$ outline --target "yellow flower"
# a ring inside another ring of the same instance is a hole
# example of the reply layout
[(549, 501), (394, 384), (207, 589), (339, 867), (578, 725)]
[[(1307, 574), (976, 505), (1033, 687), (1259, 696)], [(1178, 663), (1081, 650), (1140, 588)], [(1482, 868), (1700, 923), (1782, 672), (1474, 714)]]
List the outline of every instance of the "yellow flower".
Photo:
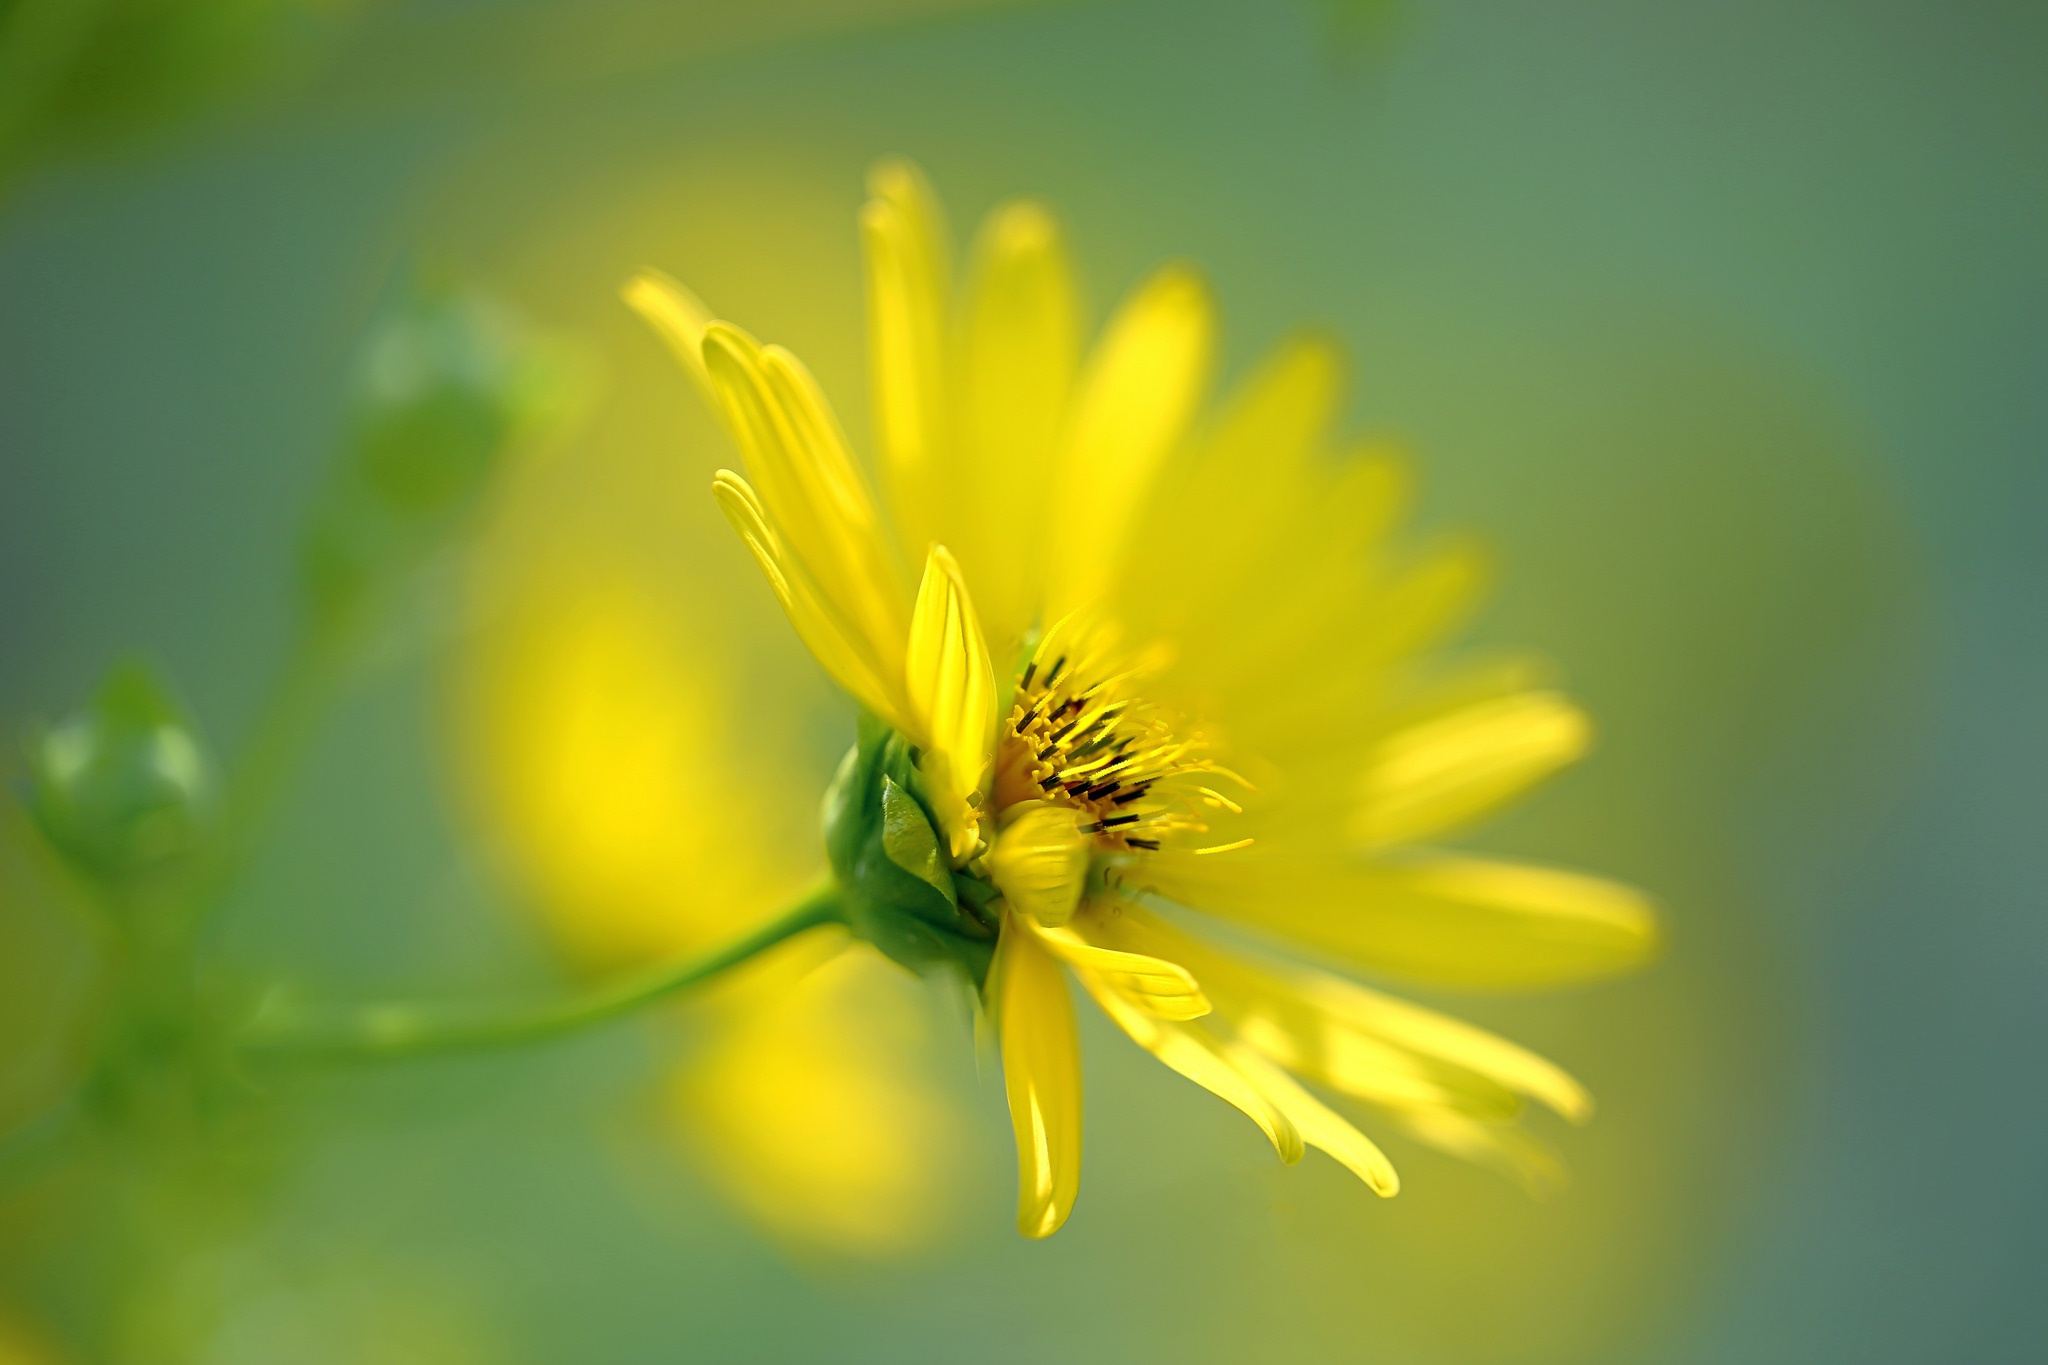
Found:
[(1333, 975), (1208, 937), (1217, 918), (1377, 972), (1466, 987), (1532, 987), (1584, 980), (1636, 966), (1655, 948), (1654, 917), (1635, 891), (1575, 872), (1423, 850), (1583, 754), (1591, 733), (1585, 716), (1523, 664), (1429, 668), (1421, 657), (1461, 619), (1483, 577), (1475, 549), (1451, 540), (1403, 554), (1389, 542), (1407, 480), (1392, 451), (1331, 446), (1342, 366), (1328, 342), (1306, 337), (1283, 346), (1212, 419), (1200, 421), (1216, 345), (1211, 297), (1192, 269), (1170, 264), (1130, 293), (1084, 358), (1075, 287), (1054, 219), (1028, 200), (999, 206), (981, 228), (956, 302), (940, 206), (914, 166), (877, 166), (862, 213), (877, 454), (888, 516), (819, 388), (797, 358), (722, 321), (672, 279), (644, 272), (625, 291), (713, 400), (741, 450), (747, 475), (720, 471), (713, 491), (819, 664), (873, 717), (828, 801), (828, 841), (855, 926), (906, 963), (953, 957), (985, 978), (1020, 1156), (1020, 1230), (1045, 1237), (1066, 1220), (1079, 1187), (1081, 1087), (1069, 977), (1145, 1050), (1249, 1115), (1289, 1163), (1313, 1145), (1387, 1196), (1399, 1182), (1382, 1150), (1302, 1083), (1364, 1103), (1428, 1144), (1537, 1175), (1550, 1159), (1516, 1124), (1528, 1100), (1581, 1122), (1592, 1110), (1587, 1092), (1557, 1066), (1488, 1033)]

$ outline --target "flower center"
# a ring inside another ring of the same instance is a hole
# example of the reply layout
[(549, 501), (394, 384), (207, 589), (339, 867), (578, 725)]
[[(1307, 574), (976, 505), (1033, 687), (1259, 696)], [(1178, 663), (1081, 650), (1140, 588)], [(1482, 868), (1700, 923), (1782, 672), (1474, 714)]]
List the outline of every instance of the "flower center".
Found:
[(1057, 629), (1038, 646), (1018, 681), (1014, 703), (999, 738), (993, 801), (999, 813), (1023, 802), (1054, 801), (1083, 813), (1082, 831), (1112, 849), (1156, 851), (1171, 834), (1208, 832), (1202, 807), (1241, 813), (1236, 803), (1190, 778), (1211, 772), (1238, 779), (1202, 755), (1207, 745), (1198, 731), (1183, 735), (1159, 710), (1126, 690), (1134, 671), (1112, 672), (1087, 640), (1063, 639)]

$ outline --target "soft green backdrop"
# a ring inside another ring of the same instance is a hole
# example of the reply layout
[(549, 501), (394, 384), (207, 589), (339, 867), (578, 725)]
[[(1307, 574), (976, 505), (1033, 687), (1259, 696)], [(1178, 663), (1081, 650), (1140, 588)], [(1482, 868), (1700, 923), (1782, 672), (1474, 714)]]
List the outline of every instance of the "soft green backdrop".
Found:
[[(761, 7), (759, 21), (716, 19), (713, 6), (541, 3), (294, 9), (280, 43), (239, 52), (233, 88), (25, 145), (0, 212), (0, 716), (12, 730), (73, 707), (112, 657), (139, 647), (163, 662), (215, 745), (232, 751), (286, 639), (290, 557), (339, 438), (353, 347), (394, 269), (407, 258), (472, 279), (580, 348), (597, 378), (586, 419), (553, 468), (565, 508), (631, 450), (674, 451), (681, 489), (726, 458), (710, 423), (614, 292), (632, 268), (655, 262), (812, 363), (856, 432), (866, 429), (853, 213), (868, 160), (903, 151), (929, 169), (960, 229), (1004, 194), (1042, 193), (1064, 214), (1098, 315), (1149, 265), (1192, 256), (1215, 281), (1234, 374), (1301, 321), (1333, 328), (1356, 358), (1354, 425), (1417, 450), (1427, 523), (1476, 527), (1498, 546), (1503, 582), (1476, 636), (1554, 656), (1603, 726), (1594, 759), (1483, 836), (1485, 846), (1598, 868), (1650, 887), (1669, 911), (1670, 955), (1640, 979), (1550, 999), (1446, 1002), (1564, 1060), (1602, 1099), (1594, 1127), (1557, 1135), (1576, 1180), (1548, 1202), (1403, 1145), (1404, 1195), (1381, 1206), (1326, 1162), (1283, 1171), (1243, 1123), (1089, 1021), (1088, 1187), (1071, 1228), (1044, 1246), (1013, 1237), (1002, 1104), (960, 1031), (941, 1066), (976, 1112), (971, 1174), (949, 1233), (920, 1253), (878, 1260), (792, 1250), (752, 1228), (679, 1161), (647, 1098), (660, 1041), (632, 1026), (528, 1056), (442, 1062), (284, 1095), (229, 1190), (191, 1189), (119, 1232), (123, 1175), (75, 1176), (0, 1205), (0, 1304), (77, 1358), (215, 1363), (883, 1360), (1902, 1361), (2019, 1358), (2048, 1328), (2048, 1100), (2048, 873), (2043, 867), (2048, 555), (2048, 14), (2037, 5), (1076, 3), (1052, 6)], [(548, 980), (546, 944), (480, 853), (450, 770), (448, 675), (462, 648), (455, 570), (354, 683), (220, 935), (228, 959), (332, 990), (486, 989)], [(62, 918), (25, 909), (32, 871), (0, 857), (9, 1123), (59, 1084), (44, 1042), (90, 973)], [(673, 584), (758, 611), (766, 658), (805, 668), (705, 500), (677, 510)], [(844, 733), (826, 700), (787, 719), (821, 775)]]

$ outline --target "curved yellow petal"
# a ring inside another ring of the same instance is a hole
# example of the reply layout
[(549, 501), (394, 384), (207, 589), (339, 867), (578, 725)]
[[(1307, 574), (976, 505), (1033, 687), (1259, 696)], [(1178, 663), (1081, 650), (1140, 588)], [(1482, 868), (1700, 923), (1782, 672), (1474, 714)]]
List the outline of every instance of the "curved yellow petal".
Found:
[(1112, 1020), (1132, 1039), (1166, 1065), (1236, 1107), (1259, 1126), (1286, 1164), (1298, 1162), (1303, 1152), (1302, 1136), (1292, 1120), (1240, 1074), (1222, 1054), (1219, 1045), (1196, 1027), (1159, 1019), (1130, 1004), (1121, 994), (1085, 970), (1078, 974), (1085, 988)]
[(1244, 1044), (1228, 1044), (1225, 1052), (1232, 1065), (1294, 1123), (1306, 1144), (1327, 1152), (1363, 1181), (1376, 1194), (1384, 1198), (1399, 1193), (1400, 1184), (1397, 1172), (1382, 1150), (1351, 1123), (1327, 1107), (1278, 1067)]
[(1006, 1093), (1014, 1128), (1019, 1162), (1019, 1229), (1026, 1237), (1042, 1238), (1056, 1231), (1067, 1219), (1078, 1192), (1081, 1150), (1081, 1073), (1073, 1010), (1063, 971), (1033, 936), (1016, 930), (1014, 917), (1000, 936), (992, 969)]
[(1554, 1192), (1566, 1182), (1566, 1173), (1556, 1154), (1548, 1146), (1518, 1126), (1487, 1123), (1452, 1111), (1424, 1109), (1412, 1111), (1392, 1111), (1393, 1120), (1415, 1139), (1455, 1157), (1496, 1170), (1520, 1183), (1530, 1194), (1541, 1196)]
[(721, 469), (713, 480), (713, 498), (759, 564), (800, 638), (827, 673), (861, 703), (893, 724), (901, 724), (898, 700), (863, 649), (850, 627), (825, 605), (825, 600), (799, 563), (790, 558), (770, 524), (755, 492), (740, 475)]
[(1183, 966), (1157, 956), (1097, 946), (1072, 927), (1048, 927), (1033, 922), (1027, 926), (1052, 953), (1096, 984), (1115, 992), (1128, 1003), (1160, 1019), (1183, 1022), (1208, 1014), (1212, 1006), (1193, 975)]
[(992, 879), (1012, 908), (1045, 926), (1062, 926), (1073, 916), (1084, 890), (1090, 863), (1090, 839), (1080, 831), (1080, 819), (1072, 807), (1041, 801), (1004, 817), (1008, 822), (995, 841), (989, 860)]
[(1121, 305), (1090, 358), (1079, 389), (1043, 547), (1047, 617), (1054, 620), (1095, 600), (1108, 584), (1132, 516), (1163, 463), (1180, 440), (1206, 388), (1214, 352), (1214, 316), (1206, 286), (1188, 266), (1172, 265), (1159, 270)]
[(1352, 832), (1370, 847), (1412, 842), (1462, 826), (1581, 757), (1591, 744), (1591, 720), (1567, 698), (1555, 692), (1527, 692), (1482, 702), (1398, 731), (1381, 742), (1370, 758)]
[(941, 528), (976, 586), (988, 634), (1000, 650), (1010, 648), (1040, 617), (1039, 546), (1046, 518), (1018, 515), (1019, 490), (1043, 487), (1051, 479), (1072, 390), (1078, 354), (1079, 310), (1071, 272), (1056, 221), (1041, 204), (1016, 200), (992, 211), (978, 235), (967, 293), (961, 357), (960, 451), (955, 472), (964, 500), (954, 523)]
[(621, 290), (622, 299), (652, 326), (708, 399), (714, 396), (702, 349), (704, 333), (714, 316), (696, 295), (664, 272), (644, 267)]
[(1592, 980), (1640, 966), (1659, 950), (1655, 911), (1642, 893), (1617, 882), (1545, 866), (1437, 854), (1381, 863), (1324, 855), (1262, 857), (1255, 849), (1225, 858), (1201, 858), (1168, 850), (1147, 860), (1142, 872), (1151, 890), (1181, 904), (1237, 919), (1375, 969), (1460, 987), (1522, 989)]
[(940, 466), (948, 442), (946, 333), (949, 291), (945, 221), (938, 200), (921, 171), (908, 160), (890, 159), (877, 163), (868, 174), (869, 197), (860, 214), (867, 283), (868, 352), (880, 467), (901, 528), (912, 547), (947, 538), (942, 527), (950, 474)]
[(1120, 942), (1171, 956), (1199, 973), (1241, 1036), (1277, 1064), (1357, 1098), (1399, 1107), (1446, 1107), (1480, 1118), (1510, 1120), (1519, 1109), (1517, 1095), (1536, 1099), (1574, 1123), (1590, 1119), (1593, 1100), (1581, 1084), (1549, 1060), (1475, 1026), (1319, 971), (1220, 949), (1135, 908), (1117, 920)]
[(1467, 1070), (1512, 1091), (1537, 1100), (1571, 1122), (1584, 1123), (1592, 1117), (1593, 1098), (1578, 1080), (1544, 1057), (1476, 1026), (1322, 973), (1300, 971), (1290, 983), (1303, 999), (1327, 1018), (1418, 1054)]
[[(907, 621), (905, 607), (908, 597), (892, 547), (884, 535), (868, 487), (815, 383), (799, 361), (777, 346), (762, 347), (738, 328), (716, 321), (705, 330), (703, 350), (707, 371), (730, 430), (741, 449), (758, 500), (790, 561), (800, 566), (821, 603), (828, 606), (866, 666), (892, 697), (900, 698)], [(907, 709), (900, 700), (884, 713), (899, 716)]]
[(974, 851), (977, 840), (976, 799), (993, 760), (996, 720), (995, 680), (987, 646), (958, 565), (943, 545), (930, 550), (910, 626), (904, 670), (906, 693), (926, 751), (925, 770), (935, 775), (943, 798), (937, 802), (956, 866)]

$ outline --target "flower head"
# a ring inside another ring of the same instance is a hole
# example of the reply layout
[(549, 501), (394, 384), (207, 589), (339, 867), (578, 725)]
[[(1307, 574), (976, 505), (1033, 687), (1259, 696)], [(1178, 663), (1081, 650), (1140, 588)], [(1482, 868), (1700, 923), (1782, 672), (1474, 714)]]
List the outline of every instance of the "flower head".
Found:
[(1529, 1100), (1581, 1121), (1591, 1100), (1566, 1073), (1512, 1043), (1327, 972), (1215, 941), (1201, 926), (1218, 917), (1377, 972), (1458, 985), (1531, 987), (1585, 979), (1634, 966), (1654, 948), (1654, 919), (1634, 891), (1590, 876), (1417, 848), (1461, 827), (1579, 756), (1590, 738), (1586, 717), (1526, 666), (1428, 667), (1422, 660), (1477, 594), (1480, 561), (1462, 541), (1399, 554), (1387, 539), (1407, 481), (1392, 452), (1329, 447), (1342, 370), (1330, 344), (1309, 338), (1286, 345), (1212, 421), (1198, 424), (1216, 343), (1210, 294), (1189, 267), (1166, 266), (1126, 297), (1084, 359), (1075, 290), (1054, 219), (1031, 201), (1000, 206), (980, 229), (962, 296), (952, 298), (943, 214), (920, 172), (899, 160), (876, 168), (863, 212), (877, 460), (887, 511), (814, 380), (794, 356), (721, 321), (679, 284), (650, 271), (626, 289), (721, 411), (747, 471), (718, 473), (713, 492), (813, 655), (869, 716), (826, 803), (827, 846), (855, 928), (906, 964), (958, 963), (983, 987), (998, 1031), (1020, 1165), (1020, 1229), (1044, 1237), (1069, 1216), (1080, 1178), (1081, 1090), (1070, 979), (1144, 1049), (1250, 1116), (1287, 1162), (1317, 1146), (1387, 1196), (1399, 1182), (1381, 1149), (1308, 1087), (1362, 1102), (1426, 1143), (1537, 1175), (1550, 1160), (1515, 1124)]

